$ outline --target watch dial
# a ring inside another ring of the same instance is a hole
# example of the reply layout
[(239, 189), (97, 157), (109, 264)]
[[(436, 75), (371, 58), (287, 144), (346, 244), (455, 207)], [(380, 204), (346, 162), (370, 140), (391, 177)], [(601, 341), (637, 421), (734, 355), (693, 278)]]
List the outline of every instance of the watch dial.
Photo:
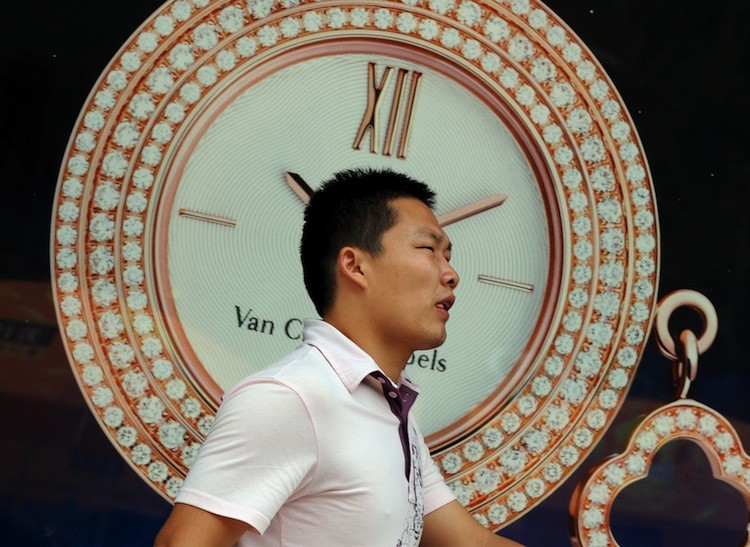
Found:
[[(454, 247), (452, 262), (462, 278), (449, 326), (449, 340), (438, 349), (415, 353), (407, 370), (424, 391), (416, 410), (423, 433), (428, 436), (462, 420), (501, 387), (503, 393), (513, 392), (510, 377), (533, 335), (546, 297), (554, 305), (556, 297), (547, 293), (552, 248), (548, 218), (549, 190), (530, 162), (530, 156), (503, 119), (508, 114), (498, 100), (489, 105), (469, 89), (467, 73), (445, 74), (426, 64), (375, 54), (329, 54), (292, 62), (258, 80), (258, 69), (230, 83), (214, 101), (223, 107), (186, 132), (165, 185), (165, 202), (157, 214), (169, 218), (157, 256), (166, 257), (167, 282), (159, 286), (165, 301), (175, 302), (174, 338), (182, 348), (185, 364), (212, 378), (219, 387), (214, 396), (293, 349), (300, 342), (301, 318), (317, 316), (303, 286), (298, 252), (304, 203), (286, 184), (286, 170), (301, 174), (312, 186), (341, 169), (365, 166), (389, 167), (429, 182), (438, 192), (437, 215), (501, 193), (508, 197), (501, 205), (445, 226)], [(368, 78), (381, 88), (375, 125), (362, 137), (359, 149), (353, 148), (368, 106)], [(392, 155), (382, 154), (391, 115), (396, 110)], [(406, 158), (397, 158), (399, 141), (409, 123)], [(201, 214), (232, 220), (231, 226), (206, 220)], [(402, 70), (403, 100), (393, 101), (401, 87), (396, 77)], [(407, 119), (405, 104), (409, 97), (413, 100)], [(372, 42), (369, 49), (377, 51), (379, 42)]]
[(627, 394), (652, 323), (658, 271), (658, 231), (654, 195), (647, 164), (634, 125), (614, 86), (585, 45), (547, 7), (533, 0), (485, 4), (467, 0), (410, 0), (386, 2), (176, 0), (165, 3), (126, 43), (99, 79), (75, 126), (61, 171), (55, 202), (51, 254), (58, 319), (73, 372), (100, 425), (129, 464), (166, 499), (173, 500), (210, 426), (223, 388), (296, 347), (303, 317), (314, 314), (302, 285), (297, 250), (306, 190), (285, 175), (293, 171), (313, 186), (346, 167), (388, 166), (430, 183), (438, 192), (437, 213), (455, 245), (454, 263), (462, 278), (444, 346), (415, 354), (406, 371), (424, 388), (417, 411), (435, 460), (458, 499), (484, 525), (496, 529), (526, 513), (563, 483), (607, 430)]

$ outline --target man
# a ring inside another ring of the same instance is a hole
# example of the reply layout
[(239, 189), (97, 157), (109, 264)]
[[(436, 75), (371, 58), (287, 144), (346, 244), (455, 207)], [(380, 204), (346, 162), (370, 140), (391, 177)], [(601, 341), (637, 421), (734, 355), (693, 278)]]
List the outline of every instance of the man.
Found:
[(323, 321), (305, 321), (303, 346), (271, 367), (244, 380), (226, 394), (212, 430), (193, 465), (172, 512), (156, 540), (156, 545), (238, 545), (366, 546), (434, 546), (517, 545), (487, 531), (469, 515), (448, 490), (409, 411), (418, 391), (402, 372), (412, 352), (442, 345), (459, 276), (449, 263), (452, 245), (431, 211), (435, 195), (426, 185), (391, 171), (356, 170), (339, 173), (314, 193), (306, 210), (301, 247), (305, 286)]

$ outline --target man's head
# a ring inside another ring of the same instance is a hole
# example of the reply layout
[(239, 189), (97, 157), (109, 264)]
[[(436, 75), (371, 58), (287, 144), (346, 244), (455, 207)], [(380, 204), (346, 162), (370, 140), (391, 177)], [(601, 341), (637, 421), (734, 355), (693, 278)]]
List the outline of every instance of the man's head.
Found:
[(323, 317), (333, 305), (336, 292), (336, 279), (335, 270), (340, 250), (347, 246), (354, 247), (376, 256), (380, 253), (383, 234), (396, 223), (397, 215), (391, 202), (398, 198), (415, 198), (431, 209), (434, 204), (435, 194), (428, 186), (405, 175), (388, 170), (357, 169), (339, 172), (326, 182), (313, 194), (306, 211), (300, 252), (306, 288), (319, 314)]

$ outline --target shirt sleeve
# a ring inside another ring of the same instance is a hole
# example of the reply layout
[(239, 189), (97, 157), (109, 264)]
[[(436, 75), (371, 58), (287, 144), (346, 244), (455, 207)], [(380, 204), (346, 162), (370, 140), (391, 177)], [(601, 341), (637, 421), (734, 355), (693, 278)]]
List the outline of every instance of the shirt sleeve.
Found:
[(306, 406), (297, 393), (289, 387), (273, 380), (261, 379), (250, 381), (232, 390), (222, 403), (213, 426), (198, 454), (175, 501), (198, 507), (211, 513), (243, 521), (262, 535), (284, 502), (310, 482), (317, 462), (317, 449), (314, 427)]

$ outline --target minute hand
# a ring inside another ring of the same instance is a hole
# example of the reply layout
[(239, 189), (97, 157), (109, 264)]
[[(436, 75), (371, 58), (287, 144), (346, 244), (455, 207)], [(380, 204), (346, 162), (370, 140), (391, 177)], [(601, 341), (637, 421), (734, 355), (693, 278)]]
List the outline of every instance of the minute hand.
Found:
[(437, 217), (439, 224), (443, 227), (500, 205), (506, 200), (508, 196), (503, 194), (494, 194), (487, 197), (442, 214)]

